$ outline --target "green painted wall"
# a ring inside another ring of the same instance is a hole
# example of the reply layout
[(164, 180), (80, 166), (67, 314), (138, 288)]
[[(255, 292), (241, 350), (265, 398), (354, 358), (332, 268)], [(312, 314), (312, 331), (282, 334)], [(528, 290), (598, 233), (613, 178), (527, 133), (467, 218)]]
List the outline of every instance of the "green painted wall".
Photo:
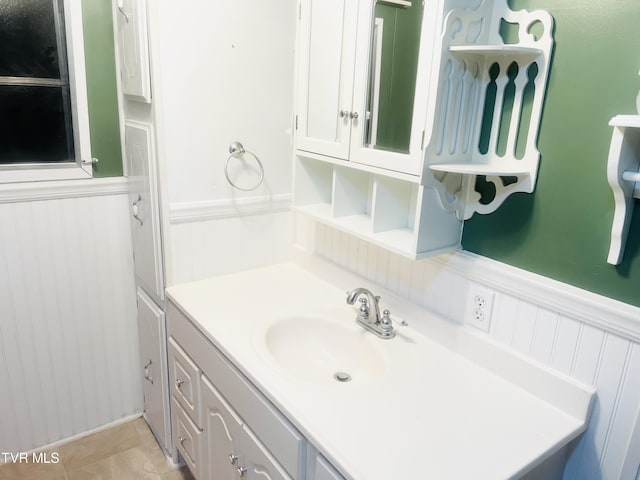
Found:
[(640, 27), (640, 2), (636, 0), (510, 0), (511, 9), (548, 10), (555, 19), (555, 48), (538, 144), (542, 159), (535, 193), (513, 195), (494, 214), (475, 216), (465, 223), (462, 245), (466, 250), (628, 303), (640, 306), (640, 207), (638, 200), (623, 263), (617, 267), (606, 264), (614, 206), (612, 194), (607, 182), (606, 167), (612, 129), (607, 122), (616, 114), (636, 114), (635, 99), (640, 87)]
[(86, 71), (92, 156), (99, 159), (99, 163), (94, 169), (94, 176), (100, 177), (119, 176), (123, 175), (117, 96), (113, 26), (110, 0), (82, 0)]

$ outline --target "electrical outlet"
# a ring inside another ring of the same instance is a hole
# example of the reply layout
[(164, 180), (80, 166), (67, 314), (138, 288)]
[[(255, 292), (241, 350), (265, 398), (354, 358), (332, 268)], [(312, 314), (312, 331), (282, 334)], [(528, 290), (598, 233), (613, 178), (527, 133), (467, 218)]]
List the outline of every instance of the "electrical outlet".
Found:
[(491, 320), (495, 292), (485, 287), (476, 284), (472, 284), (469, 290), (467, 304), (466, 323), (486, 332), (489, 332)]

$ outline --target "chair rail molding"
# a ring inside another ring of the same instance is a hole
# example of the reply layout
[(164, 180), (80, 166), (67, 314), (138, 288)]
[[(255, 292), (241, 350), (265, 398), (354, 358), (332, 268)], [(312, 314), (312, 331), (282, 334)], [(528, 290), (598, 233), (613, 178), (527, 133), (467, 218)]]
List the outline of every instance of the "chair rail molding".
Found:
[(469, 280), (477, 282), (534, 304), (554, 311), (636, 342), (640, 342), (640, 308), (561, 282), (469, 252), (464, 251), (436, 257), (427, 260), (461, 275)]
[(35, 182), (5, 184), (0, 187), (0, 203), (11, 203), (85, 197), (126, 194), (128, 190), (128, 182), (126, 177), (110, 177), (108, 178), (99, 178), (57, 181)]
[(271, 195), (247, 197), (200, 201), (173, 203), (170, 206), (170, 224), (176, 224), (203, 221), (224, 218), (271, 213), (286, 211), (290, 209), (292, 201), (292, 194), (279, 194), (277, 195)]

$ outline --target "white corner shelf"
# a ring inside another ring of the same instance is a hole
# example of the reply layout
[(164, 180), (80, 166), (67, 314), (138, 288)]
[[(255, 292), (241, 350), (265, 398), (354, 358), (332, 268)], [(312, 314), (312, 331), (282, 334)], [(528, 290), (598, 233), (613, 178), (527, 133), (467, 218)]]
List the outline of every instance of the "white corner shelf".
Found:
[(449, 47), (449, 51), (457, 58), (461, 60), (476, 60), (480, 58), (490, 61), (503, 58), (512, 59), (517, 59), (523, 62), (532, 62), (545, 52), (541, 48), (507, 44), (501, 45), (453, 45)]
[[(500, 6), (485, 1), (478, 8), (459, 8), (451, 11), (444, 26), (442, 52), (440, 57), (432, 132), (425, 156), (427, 178), (424, 183), (435, 188), (444, 207), (465, 221), (476, 213), (485, 214), (493, 212), (514, 192), (532, 193), (537, 179), (540, 155), (536, 146), (553, 45), (553, 19), (547, 11), (511, 11), (504, 0), (495, 0)], [(495, 184), (495, 195), (491, 198), (482, 198), (476, 190), (475, 176), (486, 176), (488, 182)], [(513, 43), (506, 43), (500, 32), (502, 21), (514, 25)], [(499, 177), (514, 177), (518, 180), (506, 182)], [(535, 35), (531, 32), (534, 25), (541, 26)]]
[(613, 128), (612, 136), (607, 166), (607, 178), (614, 196), (615, 208), (611, 234), (611, 242), (607, 262), (614, 265), (619, 265), (622, 261), (629, 229), (634, 208), (635, 199), (640, 199), (640, 114), (638, 115), (620, 115), (613, 118), (609, 123)]
[(530, 174), (530, 169), (526, 162), (519, 163), (519, 161), (509, 162), (503, 162), (495, 160), (489, 163), (464, 163), (442, 164), (432, 164), (428, 167), (434, 171), (474, 175), (499, 176), (520, 176)]
[(351, 168), (351, 164), (346, 165), (307, 156), (297, 156), (295, 162), (295, 173), (294, 210), (332, 227), (411, 259), (417, 259), (458, 249), (461, 235), (461, 222), (455, 217), (436, 206), (437, 199), (434, 191), (411, 180), (384, 175), (360, 168)]

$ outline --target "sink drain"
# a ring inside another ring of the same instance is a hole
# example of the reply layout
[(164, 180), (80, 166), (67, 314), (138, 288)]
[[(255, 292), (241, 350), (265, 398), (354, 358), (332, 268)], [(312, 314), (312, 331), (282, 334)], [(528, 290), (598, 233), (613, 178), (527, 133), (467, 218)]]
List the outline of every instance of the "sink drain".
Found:
[(342, 372), (336, 372), (333, 376), (334, 379), (339, 382), (347, 382), (351, 381), (351, 377), (348, 373)]

